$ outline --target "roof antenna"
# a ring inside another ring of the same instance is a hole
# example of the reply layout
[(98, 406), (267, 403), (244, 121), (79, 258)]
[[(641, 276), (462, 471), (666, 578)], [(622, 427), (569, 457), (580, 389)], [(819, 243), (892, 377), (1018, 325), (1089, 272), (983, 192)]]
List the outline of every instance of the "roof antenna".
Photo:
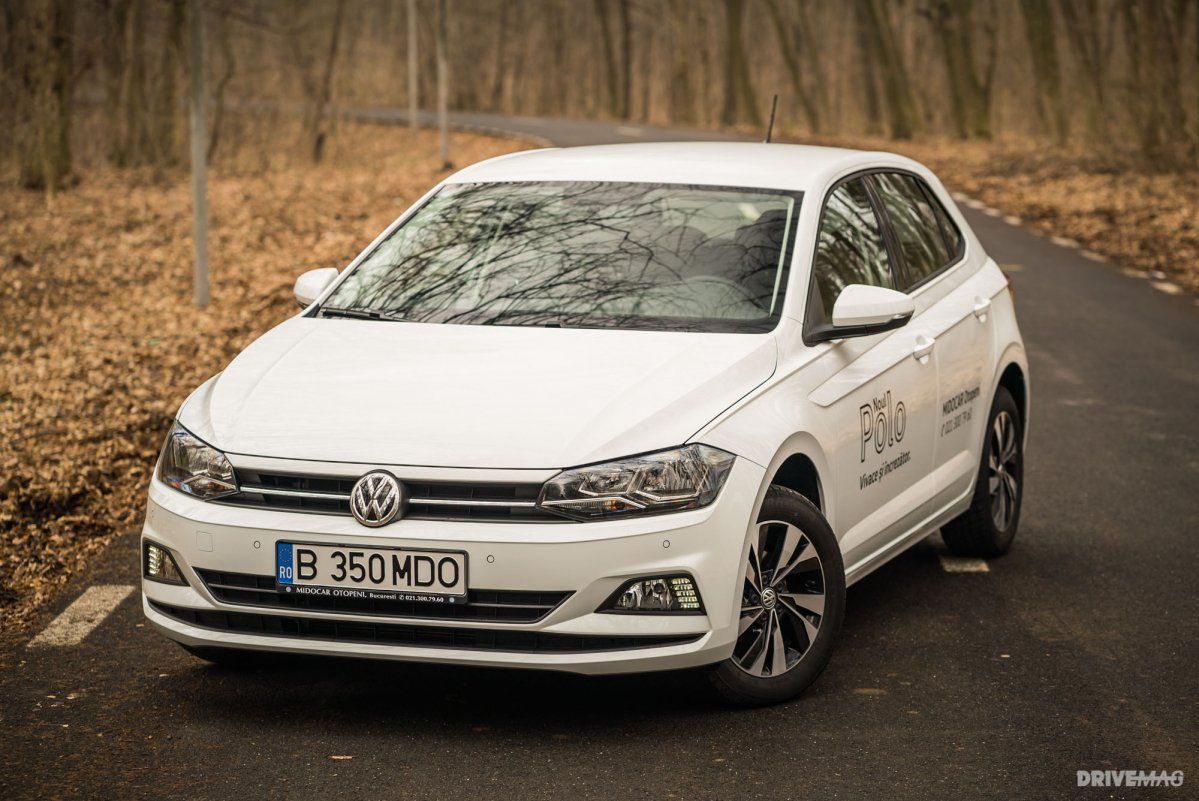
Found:
[(770, 143), (773, 129), (778, 98), (777, 92), (772, 97), (770, 116), (765, 138), (763, 143)]

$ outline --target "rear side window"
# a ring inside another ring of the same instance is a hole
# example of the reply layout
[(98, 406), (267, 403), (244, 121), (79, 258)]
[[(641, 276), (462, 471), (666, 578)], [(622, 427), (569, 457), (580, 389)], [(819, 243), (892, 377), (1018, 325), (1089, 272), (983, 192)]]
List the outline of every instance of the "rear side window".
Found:
[(950, 249), (942, 222), (944, 211), (936, 206), (920, 180), (910, 175), (895, 173), (876, 173), (874, 177), (885, 211), (898, 241), (906, 273), (907, 287), (916, 284), (937, 272), (949, 263), (957, 248)]
[(842, 184), (831, 193), (823, 211), (818, 234), (813, 270), (814, 292), (809, 303), (811, 324), (819, 326), (831, 322), (833, 305), (841, 292), (847, 285), (858, 284), (894, 288), (892, 273), (880, 226), (863, 179), (857, 178)]
[(961, 233), (944, 208), (929, 188), (925, 186), (926, 192), (931, 201), (946, 238), (951, 260), (961, 251), (963, 245)]

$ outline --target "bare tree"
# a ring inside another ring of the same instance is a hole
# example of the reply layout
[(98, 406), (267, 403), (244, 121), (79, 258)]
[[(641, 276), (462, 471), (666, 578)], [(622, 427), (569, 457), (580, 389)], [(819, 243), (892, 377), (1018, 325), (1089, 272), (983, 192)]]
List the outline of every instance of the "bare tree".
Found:
[(1069, 132), (1065, 107), (1063, 102), (1060, 65), (1057, 53), (1057, 39), (1054, 13), (1049, 0), (1021, 0), (1022, 11), (1026, 34), (1037, 90), (1037, 110), (1042, 121), (1057, 144), (1064, 144)]
[(879, 135), (883, 133), (883, 124), (884, 114), (880, 97), (877, 55), (874, 44), (875, 38), (871, 29), (872, 23), (866, 3), (858, 1), (854, 7), (854, 59), (851, 63), (848, 71), (855, 76), (858, 93), (864, 106), (865, 118), (865, 132), (871, 135)]
[(74, 67), (73, 29), (75, 9), (73, 0), (40, 0), (25, 7), (22, 21), (18, 21), (19, 11), (10, 10), (8, 16), (20, 38), (12, 43), (17, 49), (11, 60), (17, 68), (19, 97), (18, 112), (27, 117), (18, 139), (20, 182), (25, 188), (42, 189), (51, 197), (68, 181), (73, 171), (70, 144)]
[(972, 0), (931, 0), (927, 13), (941, 46), (949, 84), (952, 117), (957, 135), (962, 138), (991, 138), (990, 105), (997, 52), (996, 30), (993, 19), (988, 18), (980, 30), (987, 45), (981, 77), (975, 64), (974, 6)]
[(225, 119), (226, 95), (237, 68), (229, 27), (229, 21), (219, 14), (212, 15), (215, 38), (220, 51), (222, 68), (219, 76), (216, 81), (211, 100), (213, 110), (206, 157), (206, 162), (211, 163), (217, 151)]
[(693, 123), (695, 119), (695, 106), (692, 73), (688, 58), (692, 40), (691, 29), (694, 9), (687, 0), (672, 0), (669, 11), (670, 31), (670, 54), (671, 58), (670, 75), (670, 116), (673, 121), (683, 124)]
[[(256, 118), (297, 116), (306, 155), (319, 160), (326, 149), (333, 102), (364, 106), (407, 102), (414, 122), (422, 96), (427, 109), (487, 109), (519, 114), (587, 116), (707, 125), (760, 124), (765, 82), (782, 81), (795, 112), (779, 124), (829, 134), (880, 134), (903, 139), (929, 132), (973, 139), (1011, 132), (1104, 151), (1136, 151), (1170, 166), (1192, 167), (1199, 152), (1199, 0), (849, 0), (850, 5), (809, 0), (477, 0), (452, 5), (443, 19), (439, 0), (292, 0), (205, 0), (212, 43), (209, 156), (228, 146), (232, 130), (250, 130)], [(0, 142), (26, 183), (42, 184), (49, 152), (59, 186), (95, 148), (70, 147), (71, 116), (87, 119), (116, 167), (152, 166), (161, 178), (184, 156), (182, 0), (0, 0), (0, 98), (14, 122), (0, 128)], [(67, 37), (51, 34), (70, 17)]]
[(820, 115), (812, 95), (805, 85), (796, 53), (795, 41), (798, 37), (793, 36), (779, 6), (779, 0), (767, 0), (767, 7), (770, 13), (772, 25), (776, 33), (780, 50), (793, 90), (802, 108), (810, 130), (814, 133), (819, 133), (821, 126)]
[(725, 125), (732, 125), (742, 120), (761, 128), (761, 116), (750, 77), (745, 54), (742, 29), (744, 10), (744, 0), (725, 0), (726, 41), (725, 46), (725, 97), (721, 120)]
[(407, 39), (408, 91), (409, 126), (414, 135), (418, 127), (418, 109), (419, 97), (417, 11), (416, 0), (407, 0)]
[(449, 71), (447, 49), (447, 17), (446, 0), (438, 0), (437, 10), (436, 47), (438, 95), (438, 110), (440, 153), (443, 169), (449, 169), (452, 165), (449, 155), (448, 124)]
[(178, 88), (179, 76), (182, 72), (183, 32), (185, 16), (184, 0), (168, 0), (165, 5), (167, 21), (162, 42), (159, 46), (158, 63), (153, 75), (153, 103), (147, 108), (147, 143), (152, 152), (151, 161), (158, 165), (171, 165), (178, 161), (181, 148), (181, 139), (178, 129), (179, 107)]
[(509, 30), (509, 18), (513, 0), (502, 0), (501, 10), (498, 25), (497, 38), (492, 77), (492, 85), (489, 100), (489, 106), (494, 112), (501, 109), (506, 64), (507, 60), (507, 49)]
[[(326, 123), (327, 109), (331, 97), (333, 76), (336, 63), (345, 9), (345, 0), (334, 0), (331, 20), (326, 20), (319, 5), (307, 6), (308, 14), (302, 14), (298, 20), (287, 27), (287, 39), (293, 59), (299, 67), (299, 75), (306, 102), (303, 117), (306, 137), (311, 144), (311, 159), (319, 163), (323, 157), (327, 133)], [(324, 58), (318, 61), (312, 45), (327, 28), (327, 44), (323, 50)], [(282, 10), (289, 14), (293, 11), (288, 8)]]
[(607, 13), (607, 6), (604, 0), (594, 0), (595, 13), (600, 25), (602, 53), (604, 58), (605, 76), (608, 104), (608, 113), (614, 117), (620, 116), (621, 106), (620, 91), (618, 87), (618, 67), (613, 42), (611, 26)]
[(190, 0), (189, 29), (189, 89), (190, 143), (193, 199), (194, 261), (193, 282), (194, 302), (197, 308), (207, 308), (210, 298), (207, 239), (207, 181), (205, 107), (204, 77), (203, 10), (202, 0)]
[(1059, 6), (1065, 22), (1065, 32), (1083, 84), (1086, 88), (1084, 102), (1086, 125), (1093, 138), (1100, 140), (1106, 138), (1108, 118), (1105, 112), (1107, 97), (1107, 57), (1109, 50), (1103, 40), (1098, 0), (1059, 0)]
[(892, 25), (885, 8), (880, 6), (879, 0), (858, 0), (864, 15), (865, 25), (872, 51), (877, 57), (884, 89), (882, 98), (887, 105), (891, 137), (897, 139), (909, 139), (921, 131), (920, 119), (915, 96), (906, 66), (903, 60)]
[(631, 112), (631, 87), (633, 58), (632, 45), (632, 33), (629, 0), (617, 0), (619, 16), (623, 68), (621, 81), (620, 102), (617, 115), (624, 119), (629, 119)]

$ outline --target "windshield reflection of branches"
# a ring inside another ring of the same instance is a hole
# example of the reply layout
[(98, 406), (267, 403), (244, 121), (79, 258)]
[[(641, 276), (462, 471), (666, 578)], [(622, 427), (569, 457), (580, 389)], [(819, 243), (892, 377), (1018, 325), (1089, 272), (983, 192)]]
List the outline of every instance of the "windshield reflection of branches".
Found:
[(453, 187), (436, 198), (393, 235), (330, 297), (330, 305), (387, 310), (412, 320), (485, 324), (602, 324), (620, 327), (644, 318), (755, 320), (769, 316), (794, 199), (775, 194), (607, 183), (552, 183), (544, 184), (484, 184)]

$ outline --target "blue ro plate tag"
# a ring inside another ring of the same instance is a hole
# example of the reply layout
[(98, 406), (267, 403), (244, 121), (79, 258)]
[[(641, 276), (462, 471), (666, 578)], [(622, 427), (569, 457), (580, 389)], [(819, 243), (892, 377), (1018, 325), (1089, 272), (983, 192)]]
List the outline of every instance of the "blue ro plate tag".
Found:
[(465, 603), (467, 591), (467, 560), (465, 552), (427, 551), (392, 548), (376, 548), (284, 542), (276, 542), (276, 575), (277, 591), (287, 594), (370, 599), (387, 599), (439, 603)]

